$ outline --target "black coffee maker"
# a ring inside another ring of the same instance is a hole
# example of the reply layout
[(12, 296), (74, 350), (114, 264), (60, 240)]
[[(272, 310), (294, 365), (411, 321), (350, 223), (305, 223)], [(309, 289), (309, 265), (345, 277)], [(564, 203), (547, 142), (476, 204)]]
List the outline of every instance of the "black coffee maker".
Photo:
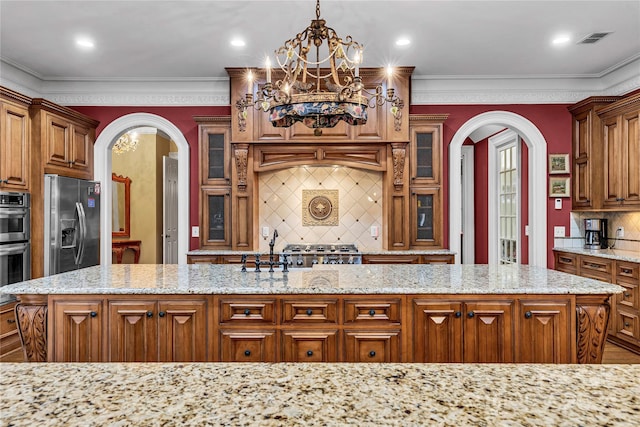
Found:
[(585, 231), (585, 242), (584, 249), (604, 249), (608, 247), (607, 236), (607, 219), (584, 219)]

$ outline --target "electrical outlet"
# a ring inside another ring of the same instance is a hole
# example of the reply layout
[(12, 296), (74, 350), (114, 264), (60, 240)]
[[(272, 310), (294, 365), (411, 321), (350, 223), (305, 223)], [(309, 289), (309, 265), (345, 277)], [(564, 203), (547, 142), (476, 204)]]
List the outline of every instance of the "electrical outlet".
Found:
[(565, 237), (565, 227), (563, 226), (554, 226), (554, 237)]
[(620, 226), (616, 228), (616, 236), (617, 238), (621, 238), (624, 237), (624, 227)]
[(199, 226), (192, 226), (191, 235), (191, 237), (199, 237)]

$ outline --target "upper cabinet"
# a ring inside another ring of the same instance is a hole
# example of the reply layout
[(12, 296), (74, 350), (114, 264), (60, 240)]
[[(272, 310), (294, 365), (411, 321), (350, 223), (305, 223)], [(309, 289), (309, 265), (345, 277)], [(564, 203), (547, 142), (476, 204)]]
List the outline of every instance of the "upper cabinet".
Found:
[(38, 147), (42, 157), (43, 165), (43, 172), (84, 179), (93, 179), (93, 145), (95, 141), (95, 130), (99, 122), (65, 107), (60, 106), (40, 98), (32, 100), (31, 112), (33, 127), (33, 147)]
[(0, 86), (0, 190), (7, 191), (29, 191), (30, 140), (31, 126), (29, 114), (29, 107), (31, 99)]
[(640, 94), (636, 94), (611, 104), (598, 112), (603, 126), (602, 138), (604, 155), (604, 181), (603, 204), (604, 209), (621, 210), (632, 210), (637, 211), (640, 207), (640, 139), (639, 126), (640, 104)]

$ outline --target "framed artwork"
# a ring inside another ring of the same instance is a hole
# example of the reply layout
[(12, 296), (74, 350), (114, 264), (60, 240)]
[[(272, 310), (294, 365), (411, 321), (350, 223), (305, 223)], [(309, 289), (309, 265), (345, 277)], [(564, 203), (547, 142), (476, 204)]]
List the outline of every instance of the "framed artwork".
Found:
[(558, 178), (560, 177), (549, 177), (549, 197), (570, 197), (570, 178), (568, 177)]
[(549, 154), (549, 174), (569, 174), (569, 154)]

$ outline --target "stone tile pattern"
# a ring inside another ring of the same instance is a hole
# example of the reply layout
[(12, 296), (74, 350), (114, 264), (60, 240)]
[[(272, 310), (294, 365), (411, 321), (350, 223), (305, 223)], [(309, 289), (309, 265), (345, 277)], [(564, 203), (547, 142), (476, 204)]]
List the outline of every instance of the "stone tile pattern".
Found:
[[(381, 250), (383, 240), (370, 237), (370, 226), (377, 226), (382, 230), (382, 173), (337, 166), (323, 166), (317, 167), (303, 166), (272, 172), (260, 173), (258, 182), (260, 199), (258, 227), (260, 231), (265, 226), (270, 227), (270, 236), (276, 228), (279, 236), (275, 248), (279, 251), (286, 244), (325, 243), (354, 243), (362, 250)], [(307, 190), (338, 190), (339, 225), (335, 226), (302, 226), (302, 189)], [(268, 251), (270, 238), (260, 239), (258, 251)]]
[(256, 294), (498, 294), (587, 294), (622, 293), (623, 287), (540, 267), (521, 265), (317, 265), (308, 270), (299, 269), (284, 273), (280, 271), (270, 273), (264, 269), (259, 274), (253, 271), (241, 272), (239, 265), (208, 265), (204, 264), (182, 265), (123, 264), (106, 266), (97, 266), (0, 287), (0, 293), (11, 294)]
[(0, 424), (10, 426), (104, 426), (155, 425), (159, 426), (252, 425), (268, 426), (363, 425), (385, 426), (389, 425), (560, 426), (637, 426), (640, 409), (640, 365), (381, 364), (286, 364), (221, 363), (167, 364), (116, 363), (110, 364), (15, 364), (2, 364), (0, 411)]
[[(608, 219), (608, 224), (609, 246), (614, 245), (614, 248), (627, 251), (640, 252), (640, 212), (577, 212), (571, 214), (571, 218), (570, 237), (554, 239), (554, 246), (559, 247), (571, 247), (578, 248), (584, 246), (584, 219), (595, 218), (599, 218)], [(624, 227), (624, 238), (615, 239), (616, 234), (616, 230), (619, 226)]]

